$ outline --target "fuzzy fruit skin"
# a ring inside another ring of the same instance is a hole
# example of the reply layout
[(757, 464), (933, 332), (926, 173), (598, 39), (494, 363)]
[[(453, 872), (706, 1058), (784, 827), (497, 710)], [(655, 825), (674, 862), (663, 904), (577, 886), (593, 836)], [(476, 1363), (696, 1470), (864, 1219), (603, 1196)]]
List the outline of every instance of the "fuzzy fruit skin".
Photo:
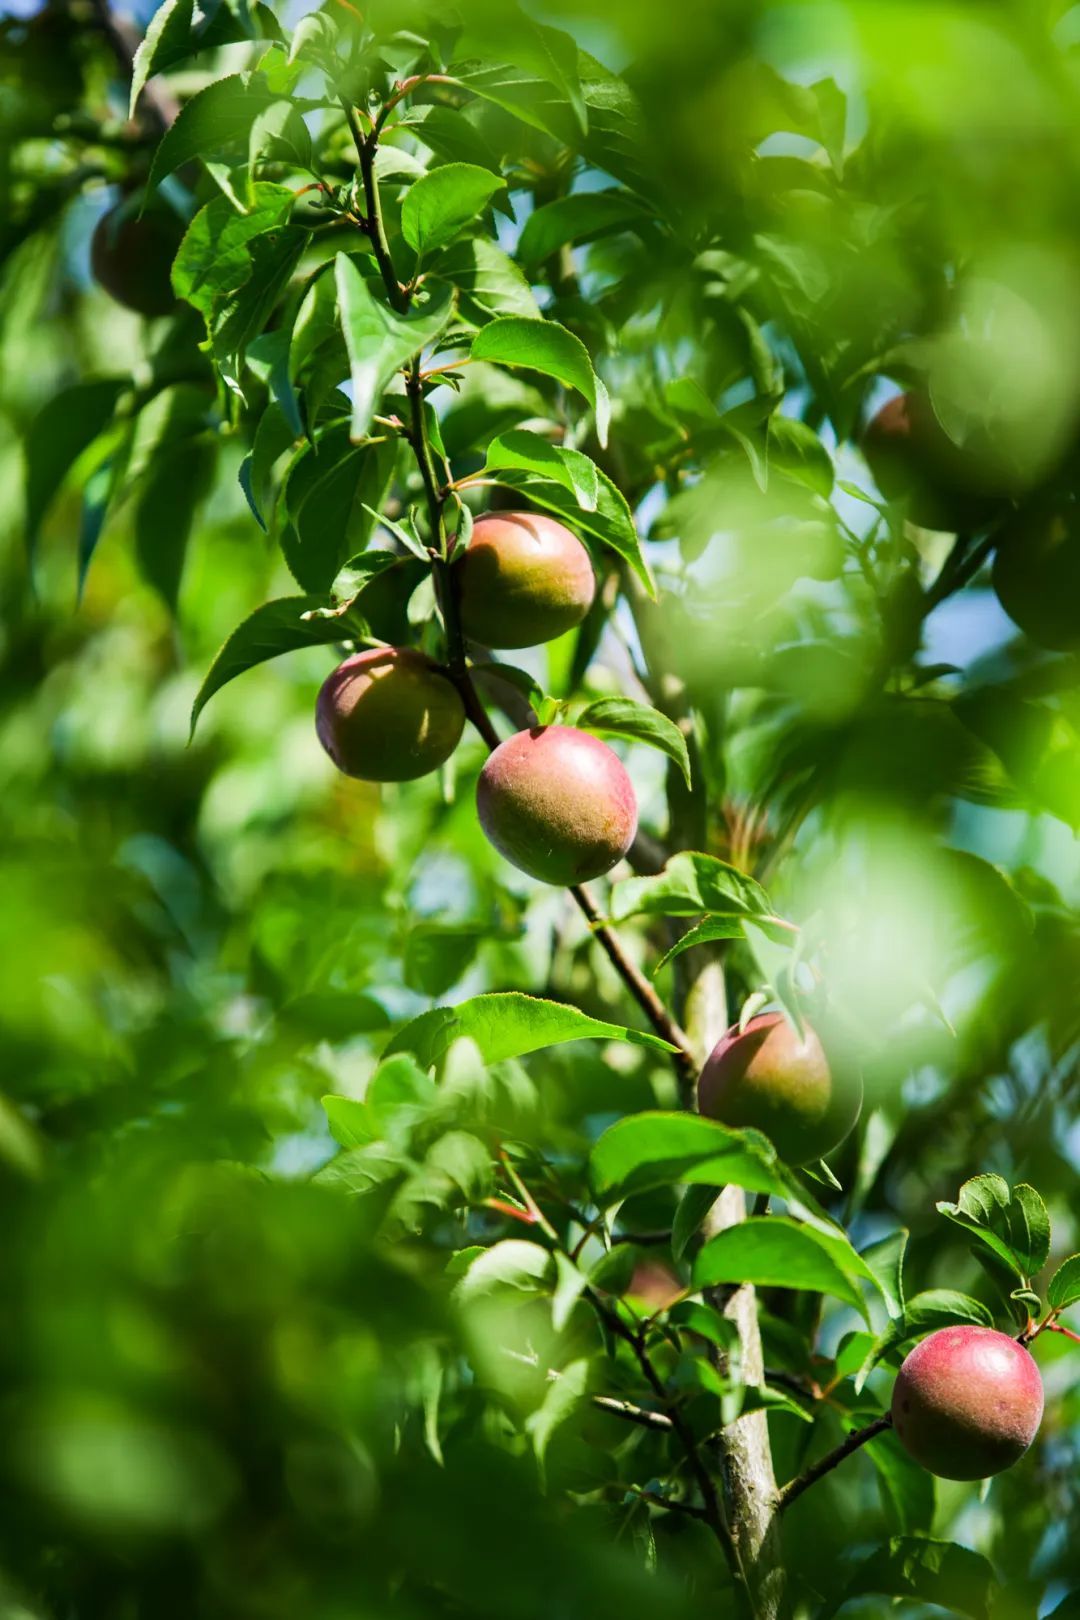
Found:
[(1064, 503), (1019, 511), (1006, 525), (999, 540), (992, 572), (992, 583), (1000, 602), (1013, 621), (1038, 645), (1057, 650), (1070, 650), (1080, 644), (1080, 506)]
[(412, 780), (436, 770), (451, 754), (460, 739), (465, 721), (464, 707), (456, 688), (422, 655), (410, 649), (379, 648), (352, 655), (333, 671), (320, 689), (316, 709), (316, 730), (324, 749), (343, 773), (363, 780), (381, 782)]
[(940, 1329), (917, 1344), (902, 1364), (894, 1386), (891, 1412), (897, 1436), (912, 1459), (941, 1478), (969, 1481), (989, 1477), (1013, 1465), (1031, 1445), (1042, 1419), (1044, 1397), (1041, 1378), (1030, 1352), (1006, 1334), (979, 1325), (959, 1325)]
[(495, 748), (484, 767), (477, 786), (477, 809), (483, 830), (496, 849), (510, 862), (533, 877), (550, 884), (568, 886), (592, 879), (610, 870), (627, 852), (637, 830), (637, 806), (632, 784), (616, 753), (596, 737), (565, 725), (519, 732)]
[(171, 268), (182, 234), (182, 227), (173, 214), (160, 206), (150, 206), (141, 217), (126, 202), (108, 210), (98, 222), (91, 239), (91, 267), (95, 280), (116, 302), (146, 317), (163, 316), (175, 309), (177, 301), (171, 285)]
[(946, 436), (927, 397), (911, 390), (888, 401), (869, 422), (863, 437), (863, 452), (879, 490), (888, 501), (906, 500), (911, 521), (922, 527), (954, 532), (983, 528), (992, 519), (999, 503), (981, 488), (980, 467)]
[(528, 512), (490, 513), (476, 520), (468, 545), (456, 570), (462, 625), (470, 640), (500, 648), (521, 648), (545, 643), (579, 624), (587, 614), (595, 596), (596, 582), (589, 554), (580, 540), (566, 527), (552, 518)]
[(767, 1135), (784, 1161), (796, 1167), (821, 1158), (838, 1145), (853, 1127), (861, 1106), (861, 1081), (835, 1076), (816, 1032), (807, 1024), (802, 1040), (782, 1014), (772, 1012), (751, 1018), (743, 1032), (733, 1025), (719, 1041), (704, 1066), (698, 1084), (699, 1112), (734, 1128), (754, 1128)]

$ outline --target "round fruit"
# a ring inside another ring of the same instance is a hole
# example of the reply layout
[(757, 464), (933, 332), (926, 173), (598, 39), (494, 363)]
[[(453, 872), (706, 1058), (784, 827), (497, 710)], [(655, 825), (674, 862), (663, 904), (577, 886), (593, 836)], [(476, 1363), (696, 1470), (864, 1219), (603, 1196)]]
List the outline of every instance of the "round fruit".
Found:
[(95, 279), (112, 298), (123, 306), (147, 317), (161, 316), (172, 312), (177, 301), (171, 285), (171, 269), (183, 232), (181, 223), (171, 209), (161, 204), (150, 204), (140, 217), (129, 198), (109, 209), (98, 222), (91, 240), (91, 268)]
[(343, 773), (364, 780), (382, 782), (413, 780), (436, 769), (450, 756), (460, 739), (465, 721), (464, 705), (454, 685), (420, 653), (407, 649), (381, 648), (358, 653), (340, 664), (323, 684), (317, 700), (316, 729), (323, 747)]
[(564, 525), (548, 517), (527, 512), (486, 514), (477, 520), (456, 572), (463, 629), (471, 640), (500, 648), (524, 648), (552, 640), (583, 621), (595, 597), (596, 581), (589, 555), (581, 541)]
[(1059, 650), (1074, 648), (1080, 641), (1080, 508), (1070, 503), (1018, 512), (1005, 527), (999, 539), (992, 572), (993, 587), (1010, 618), (1038, 645)]
[(497, 747), (486, 762), (477, 787), (477, 806), (482, 827), (495, 848), (521, 870), (542, 881), (557, 885), (574, 885), (607, 872), (627, 853), (637, 828), (637, 806), (631, 782), (617, 755), (598, 738), (570, 727), (556, 726), (519, 732)]
[(910, 520), (922, 527), (956, 532), (985, 527), (993, 516), (998, 502), (986, 495), (980, 465), (950, 439), (938, 421), (928, 397), (910, 390), (889, 400), (870, 421), (864, 433), (863, 451), (877, 486), (887, 501), (906, 500)]
[(861, 1082), (834, 1075), (817, 1033), (807, 1025), (802, 1039), (782, 1014), (772, 1013), (752, 1017), (742, 1033), (735, 1025), (720, 1039), (703, 1068), (698, 1085), (699, 1112), (734, 1128), (754, 1127), (766, 1135), (784, 1160), (796, 1167), (819, 1159), (836, 1147), (854, 1126), (861, 1104)]
[(934, 1475), (952, 1480), (974, 1480), (989, 1477), (1013, 1465), (1032, 1444), (1043, 1414), (1043, 1390), (1040, 1374), (1028, 1350), (1008, 1335), (983, 1326), (961, 1325), (941, 1329), (918, 1343), (905, 1360), (895, 1381), (891, 1411), (896, 1434), (911, 1457)]

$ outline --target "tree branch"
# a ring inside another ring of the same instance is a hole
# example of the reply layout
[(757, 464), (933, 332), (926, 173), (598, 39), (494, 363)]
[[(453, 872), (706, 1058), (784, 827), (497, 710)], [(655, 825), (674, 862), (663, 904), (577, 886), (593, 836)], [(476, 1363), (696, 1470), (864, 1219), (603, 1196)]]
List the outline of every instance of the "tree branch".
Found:
[[(476, 691), (468, 667), (446, 531), (444, 507), (448, 489), (439, 487), (426, 421), (423, 380), (418, 356), (411, 365), (406, 383), (410, 404), (410, 426), (408, 434), (423, 484), (433, 542), (433, 571), (447, 639), (447, 671), (459, 690), (468, 718), (491, 751), (501, 741)], [(615, 970), (660, 1037), (673, 1047), (673, 1060), (683, 1088), (692, 1085), (697, 1067), (689, 1043), (647, 978), (628, 957), (613, 930), (603, 920), (594, 900), (583, 884), (569, 890)], [(380, 120), (365, 134), (355, 108), (342, 97), (341, 104), (357, 151), (365, 201), (365, 228), (390, 304), (400, 314), (408, 309), (409, 291), (398, 280), (385, 230), (375, 170)]]
[(664, 1413), (651, 1410), (621, 1399), (600, 1395), (593, 1395), (592, 1404), (601, 1410), (634, 1424), (650, 1429), (670, 1433), (673, 1427), (670, 1417)]
[(748, 1594), (738, 1551), (727, 1523), (711, 1476), (699, 1449), (697, 1440), (682, 1416), (676, 1399), (669, 1394), (652, 1363), (643, 1341), (593, 1289), (587, 1289), (586, 1294), (600, 1318), (611, 1333), (629, 1346), (647, 1383), (662, 1406), (681, 1445), (703, 1501), (702, 1517), (712, 1531), (725, 1554), (733, 1580), (746, 1598)]
[(809, 1488), (861, 1447), (892, 1426), (891, 1414), (884, 1414), (861, 1429), (850, 1434), (845, 1441), (802, 1474), (790, 1481), (778, 1492), (777, 1501), (779, 1511), (783, 1512)]

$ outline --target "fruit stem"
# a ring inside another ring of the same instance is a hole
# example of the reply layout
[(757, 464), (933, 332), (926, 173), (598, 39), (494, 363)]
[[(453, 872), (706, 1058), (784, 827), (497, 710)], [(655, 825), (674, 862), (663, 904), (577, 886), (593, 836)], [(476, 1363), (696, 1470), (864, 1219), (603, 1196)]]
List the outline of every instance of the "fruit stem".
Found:
[(802, 1474), (789, 1481), (778, 1493), (777, 1502), (779, 1511), (783, 1512), (809, 1488), (861, 1447), (892, 1426), (891, 1414), (886, 1413), (862, 1428), (851, 1433), (846, 1440)]

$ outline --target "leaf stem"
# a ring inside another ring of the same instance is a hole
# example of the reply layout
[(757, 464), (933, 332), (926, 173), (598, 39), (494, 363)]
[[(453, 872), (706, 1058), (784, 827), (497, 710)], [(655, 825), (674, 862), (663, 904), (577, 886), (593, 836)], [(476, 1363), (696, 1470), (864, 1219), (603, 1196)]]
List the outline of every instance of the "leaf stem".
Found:
[(886, 1413), (859, 1430), (853, 1432), (836, 1448), (802, 1474), (789, 1481), (778, 1493), (778, 1508), (782, 1513), (809, 1488), (861, 1447), (892, 1426), (891, 1414)]

